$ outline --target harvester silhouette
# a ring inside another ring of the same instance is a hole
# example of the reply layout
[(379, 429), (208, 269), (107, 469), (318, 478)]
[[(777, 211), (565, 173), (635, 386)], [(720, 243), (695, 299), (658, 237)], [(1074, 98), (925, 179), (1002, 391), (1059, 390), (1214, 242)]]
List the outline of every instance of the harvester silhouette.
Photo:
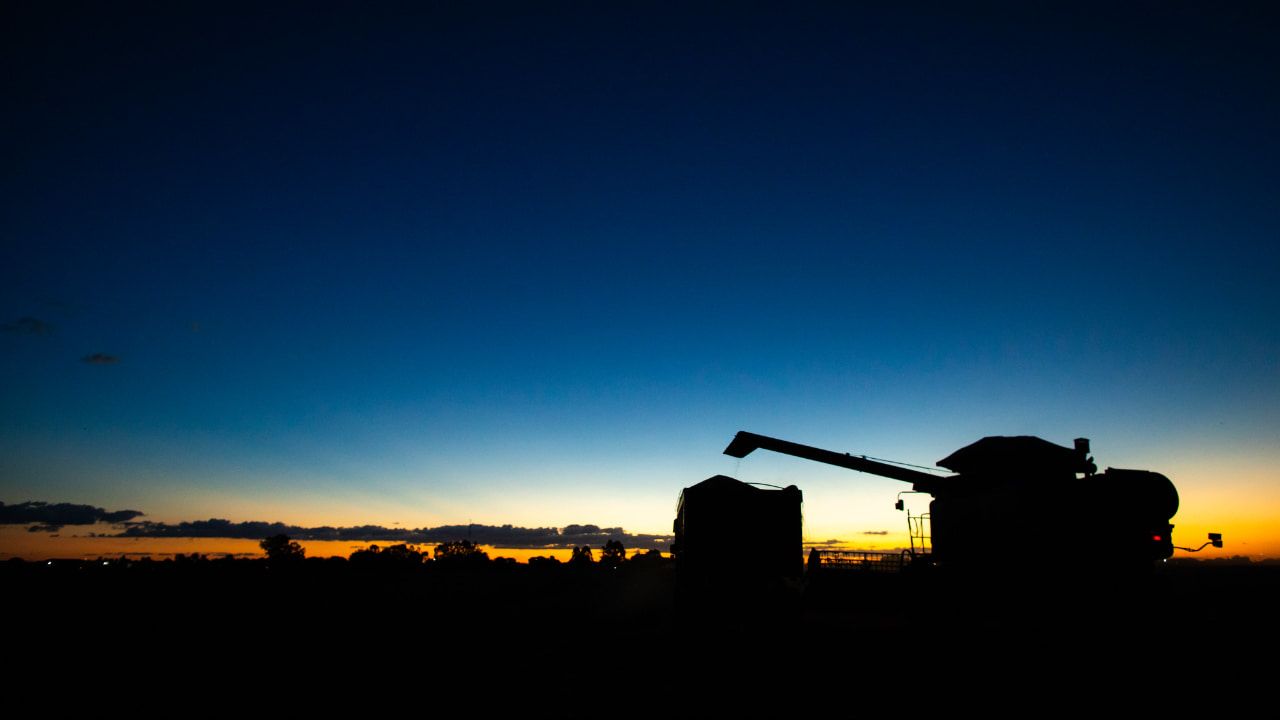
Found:
[[(738, 432), (723, 453), (738, 458), (763, 449), (911, 483), (912, 490), (932, 496), (927, 515), (909, 516), (913, 547), (907, 554), (910, 565), (966, 574), (1009, 571), (1036, 572), (1084, 571), (1090, 574), (1130, 574), (1148, 569), (1173, 554), (1172, 519), (1180, 505), (1177, 490), (1166, 476), (1152, 471), (1108, 468), (1100, 474), (1090, 455), (1089, 440), (1080, 438), (1069, 448), (1032, 436), (986, 437), (951, 454), (936, 464), (955, 473), (946, 477), (846, 453), (840, 453), (744, 431)], [(685, 490), (675, 524), (677, 557), (699, 574), (710, 538), (699, 531), (708, 526), (740, 538), (755, 535), (768, 545), (756, 550), (755, 557), (779, 558), (765, 572), (795, 577), (796, 565), (781, 559), (802, 555), (796, 529), (800, 520), (800, 491), (793, 486), (782, 491), (757, 491), (722, 475)], [(768, 507), (767, 516), (743, 511), (744, 507)], [(705, 506), (695, 515), (686, 511), (693, 499)], [(1208, 544), (1221, 547), (1221, 535), (1213, 534)], [(898, 509), (904, 509), (899, 493)]]

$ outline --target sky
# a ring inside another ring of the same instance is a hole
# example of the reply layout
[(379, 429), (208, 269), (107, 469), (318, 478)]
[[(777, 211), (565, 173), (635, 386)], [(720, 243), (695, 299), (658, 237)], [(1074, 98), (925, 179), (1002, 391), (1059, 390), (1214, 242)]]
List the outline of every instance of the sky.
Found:
[[(3, 157), (0, 167), (0, 503), (78, 503), (163, 524), (220, 519), (301, 527), (594, 526), (639, 534), (669, 534), (679, 490), (715, 474), (803, 489), (806, 539), (885, 549), (906, 544), (906, 518), (892, 508), (901, 483), (760, 452), (740, 461), (720, 453), (738, 429), (926, 466), (984, 435), (1038, 435), (1061, 445), (1088, 436), (1099, 465), (1156, 470), (1172, 478), (1182, 497), (1174, 543), (1196, 546), (1210, 530), (1227, 536), (1222, 554), (1280, 557), (1280, 170), (1279, 11), (1265, 3), (785, 3), (376, 3), (7, 3), (0, 9)], [(32, 533), (14, 523), (0, 531), (0, 555), (92, 552), (87, 534), (123, 531), (103, 523)]]

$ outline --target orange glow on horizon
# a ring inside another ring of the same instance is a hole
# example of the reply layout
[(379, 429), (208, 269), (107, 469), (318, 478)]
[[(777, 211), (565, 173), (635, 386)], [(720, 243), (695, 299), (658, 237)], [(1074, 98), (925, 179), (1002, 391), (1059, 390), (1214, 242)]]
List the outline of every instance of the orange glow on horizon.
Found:
[[(39, 561), (51, 559), (87, 559), (129, 557), (134, 559), (146, 556), (161, 560), (178, 554), (202, 554), (212, 559), (229, 555), (247, 558), (264, 557), (258, 540), (222, 538), (138, 538), (92, 537), (62, 534), (32, 533), (19, 526), (0, 528), (0, 561), (16, 557), (29, 561)], [(396, 544), (392, 542), (324, 541), (299, 540), (308, 558), (348, 557), (354, 552), (374, 545), (385, 547)], [(511, 558), (523, 563), (534, 557), (553, 557), (563, 561), (569, 560), (573, 552), (571, 548), (502, 548), (480, 545), (491, 559), (501, 557)], [(425, 544), (415, 546), (426, 555), (431, 557), (436, 544)], [(600, 547), (592, 547), (594, 558), (599, 559)], [(628, 558), (638, 551), (628, 547)]]
[[(53, 559), (88, 559), (120, 557), (165, 559), (176, 555), (198, 553), (214, 559), (228, 554), (247, 558), (264, 556), (257, 540), (213, 538), (132, 538), (90, 537), (27, 532), (23, 527), (0, 528), (0, 561), (15, 557), (30, 561)], [(1206, 547), (1202, 552), (1193, 553), (1177, 550), (1173, 557), (1206, 559), (1246, 556), (1253, 560), (1280, 557), (1280, 542), (1262, 542), (1258, 532), (1265, 529), (1227, 526), (1208, 528), (1177, 526), (1173, 537), (1174, 543), (1182, 547), (1198, 548), (1211, 531), (1224, 531), (1225, 548)], [(376, 545), (383, 547), (395, 544), (390, 542), (308, 541), (300, 541), (308, 558), (349, 557), (351, 553)], [(892, 538), (882, 538), (874, 543), (852, 541), (805, 541), (805, 554), (812, 548), (835, 550), (861, 550), (881, 552), (900, 552), (907, 543), (895, 543)], [(503, 548), (481, 546), (490, 558), (507, 557), (523, 563), (536, 556), (554, 557), (564, 562), (571, 557), (572, 549), (530, 548)], [(416, 546), (429, 557), (435, 544)], [(600, 547), (592, 547), (595, 558), (599, 559)], [(636, 549), (628, 548), (628, 557), (637, 553)]]

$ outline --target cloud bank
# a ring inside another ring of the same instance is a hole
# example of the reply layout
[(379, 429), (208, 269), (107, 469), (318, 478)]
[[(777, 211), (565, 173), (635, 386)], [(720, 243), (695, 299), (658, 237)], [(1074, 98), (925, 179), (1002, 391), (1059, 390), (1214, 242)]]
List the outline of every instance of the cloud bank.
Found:
[(0, 525), (9, 524), (19, 524), (32, 525), (28, 530), (35, 531), (55, 532), (67, 525), (90, 525), (101, 522), (113, 524), (125, 523), (143, 515), (141, 511), (131, 510), (107, 511), (102, 508), (89, 505), (66, 503), (51, 503), (36, 501), (30, 501), (9, 506), (0, 501)]
[(294, 540), (375, 541), (418, 544), (434, 544), (467, 538), (477, 544), (510, 549), (564, 549), (584, 545), (598, 546), (612, 540), (620, 542), (629, 549), (667, 549), (672, 539), (670, 535), (628, 533), (623, 528), (573, 524), (562, 528), (547, 527), (529, 528), (506, 525), (448, 525), (432, 528), (392, 528), (376, 525), (345, 527), (305, 527), (275, 522), (253, 521), (234, 523), (228, 520), (214, 518), (173, 524), (148, 521), (126, 522), (124, 530), (112, 537), (155, 538), (222, 538), (258, 540), (283, 533)]
[(629, 549), (667, 549), (672, 539), (670, 535), (630, 533), (619, 527), (602, 527), (592, 524), (572, 524), (563, 528), (547, 527), (528, 528), (509, 525), (450, 525), (412, 529), (369, 525), (346, 527), (307, 527), (275, 522), (256, 521), (238, 522), (215, 518), (174, 523), (135, 520), (145, 514), (135, 510), (110, 511), (90, 505), (30, 501), (11, 505), (0, 502), (0, 525), (27, 525), (30, 532), (56, 532), (68, 525), (112, 524), (122, 528), (119, 533), (91, 533), (92, 537), (157, 538), (218, 538), (259, 540), (282, 533), (295, 540), (373, 541), (398, 543), (431, 544), (467, 539), (474, 543), (509, 549), (565, 549), (583, 545), (600, 546), (611, 540), (620, 542)]

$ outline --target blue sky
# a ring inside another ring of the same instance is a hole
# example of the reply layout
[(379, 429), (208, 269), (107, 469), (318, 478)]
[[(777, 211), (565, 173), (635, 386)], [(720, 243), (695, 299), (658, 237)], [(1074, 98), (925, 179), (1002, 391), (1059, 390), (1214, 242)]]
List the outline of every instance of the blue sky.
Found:
[(1277, 458), (1280, 156), (1274, 10), (1261, 8), (949, 7), (742, 6), (730, 12), (680, 5), (444, 4), (357, 7), (6, 9), (5, 192), (0, 490), (6, 502), (36, 499), (139, 508), (164, 520), (217, 516), (281, 521), (560, 524), (588, 522), (661, 532), (680, 488), (717, 472), (814, 484), (805, 513), (831, 532), (856, 532), (880, 518), (843, 522), (845, 504), (871, 502), (817, 468), (720, 456), (739, 428), (835, 448), (927, 464), (986, 434), (1039, 434), (1058, 443), (1089, 435), (1101, 463), (1148, 467), (1207, 485), (1215, 460), (1265, 467)]

